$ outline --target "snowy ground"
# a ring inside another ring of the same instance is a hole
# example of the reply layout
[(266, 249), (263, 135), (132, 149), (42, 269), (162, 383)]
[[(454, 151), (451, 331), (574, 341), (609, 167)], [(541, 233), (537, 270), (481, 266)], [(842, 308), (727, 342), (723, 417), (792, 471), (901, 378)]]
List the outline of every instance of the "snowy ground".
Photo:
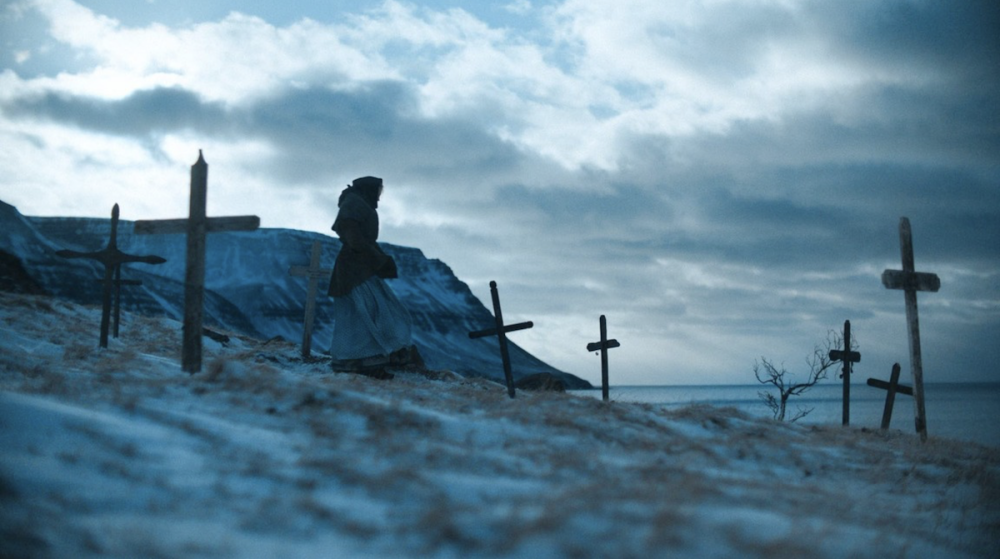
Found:
[(673, 411), (561, 394), (521, 392), (511, 401), (501, 386), (488, 381), (401, 374), (390, 382), (328, 372), (322, 363), (303, 363), (294, 344), (234, 338), (224, 346), (206, 339), (206, 372), (191, 377), (178, 371), (180, 325), (172, 320), (124, 315), (121, 338), (97, 350), (98, 310), (42, 297), (0, 294), (0, 557), (18, 557), (1000, 557), (1000, 450), (934, 439), (925, 444), (898, 432), (778, 424), (748, 417), (735, 410), (699, 406)]

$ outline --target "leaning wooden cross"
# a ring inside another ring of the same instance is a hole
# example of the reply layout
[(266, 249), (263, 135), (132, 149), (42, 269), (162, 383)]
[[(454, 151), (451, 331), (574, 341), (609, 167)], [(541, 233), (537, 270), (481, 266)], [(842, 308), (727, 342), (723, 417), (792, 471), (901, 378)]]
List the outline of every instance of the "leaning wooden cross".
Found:
[(903, 270), (885, 270), (882, 275), (882, 283), (886, 288), (903, 290), (905, 296), (906, 314), (909, 338), (910, 362), (915, 404), (915, 427), (922, 441), (927, 441), (927, 431), (924, 398), (922, 365), (917, 302), (917, 291), (937, 292), (940, 287), (940, 280), (936, 274), (915, 272), (911, 228), (908, 218), (902, 216), (899, 227), (902, 264)]
[(531, 321), (509, 325), (504, 325), (496, 282), (491, 280), (490, 285), (496, 327), (469, 333), (469, 338), (474, 339), (494, 335), (498, 337), (506, 384), (510, 398), (515, 398), (515, 390), (506, 336), (508, 332), (532, 328), (533, 324)]
[(859, 352), (851, 351), (851, 328), (849, 320), (845, 320), (843, 334), (844, 346), (844, 350), (830, 350), (828, 356), (833, 361), (842, 361), (843, 391), (842, 418), (842, 423), (844, 426), (849, 425), (850, 389), (850, 376), (852, 367), (852, 363), (860, 362), (861, 356)]
[(157, 256), (138, 256), (126, 254), (119, 250), (117, 244), (117, 233), (120, 211), (117, 203), (112, 208), (110, 238), (106, 248), (95, 252), (83, 253), (71, 250), (60, 250), (55, 253), (64, 258), (84, 258), (96, 260), (104, 265), (105, 271), (103, 281), (102, 313), (100, 329), (99, 348), (108, 348), (108, 334), (111, 310), (112, 291), (114, 288), (115, 298), (114, 308), (115, 312), (114, 337), (118, 338), (120, 315), (120, 288), (122, 284), (132, 285), (139, 284), (134, 280), (121, 280), (121, 265), (125, 263), (138, 262), (153, 264), (160, 264), (166, 262), (164, 258)]
[(892, 369), (889, 383), (878, 379), (870, 378), (867, 381), (868, 386), (883, 389), (887, 391), (886, 399), (881, 424), (881, 429), (886, 430), (889, 428), (894, 405), (895, 395), (899, 393), (905, 394), (913, 396), (913, 391), (911, 387), (899, 384), (900, 368), (899, 363), (895, 363)]
[(302, 351), (303, 360), (309, 359), (311, 351), (311, 341), (315, 312), (316, 299), (318, 288), (318, 280), (330, 278), (332, 270), (320, 268), (321, 252), (321, 244), (318, 240), (312, 243), (310, 262), (309, 266), (292, 266), (288, 272), (293, 276), (304, 276), (308, 278), (303, 332)]
[(251, 231), (259, 228), (260, 219), (256, 216), (239, 216), (206, 218), (207, 182), (208, 166), (199, 149), (199, 158), (191, 168), (189, 219), (141, 220), (135, 222), (134, 234), (165, 234), (186, 233), (187, 237), (182, 360), (182, 369), (191, 374), (201, 371), (206, 234), (212, 232), (237, 231)]
[(600, 329), (600, 341), (588, 344), (586, 349), (591, 352), (601, 351), (602, 379), (602, 395), (603, 401), (609, 401), (609, 389), (608, 360), (607, 351), (608, 349), (620, 347), (619, 343), (616, 339), (607, 340), (607, 330), (606, 317), (602, 314), (599, 319)]

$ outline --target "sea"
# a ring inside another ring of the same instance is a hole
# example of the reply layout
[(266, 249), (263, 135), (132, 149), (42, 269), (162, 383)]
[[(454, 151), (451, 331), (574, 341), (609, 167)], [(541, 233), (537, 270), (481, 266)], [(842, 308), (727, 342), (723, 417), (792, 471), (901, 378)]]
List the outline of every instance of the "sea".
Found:
[[(925, 387), (925, 406), (928, 435), (975, 442), (1000, 448), (1000, 383), (927, 383)], [(773, 416), (758, 393), (768, 391), (768, 385), (751, 385), (614, 386), (609, 388), (609, 400), (621, 402), (641, 402), (669, 408), (676, 408), (698, 403), (737, 408), (751, 415), (768, 418)], [(838, 384), (819, 384), (800, 395), (789, 398), (786, 414), (792, 417), (800, 408), (813, 410), (801, 419), (797, 423), (841, 425), (843, 385)], [(851, 384), (849, 425), (859, 427), (880, 428), (887, 391), (861, 384)], [(890, 429), (914, 433), (914, 400), (906, 394), (896, 394)], [(571, 392), (578, 395), (600, 399), (602, 395), (600, 388), (594, 390), (576, 390)], [(777, 391), (772, 386), (771, 390), (777, 397)]]

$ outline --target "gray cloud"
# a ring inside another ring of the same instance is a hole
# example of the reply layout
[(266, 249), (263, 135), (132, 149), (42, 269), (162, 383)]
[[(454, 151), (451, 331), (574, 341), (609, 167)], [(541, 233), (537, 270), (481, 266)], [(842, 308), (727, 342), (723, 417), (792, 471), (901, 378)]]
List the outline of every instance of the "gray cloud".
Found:
[(868, 2), (860, 1), (813, 5), (820, 17), (827, 22), (842, 51), (863, 58), (880, 60), (887, 64), (912, 64), (915, 60), (973, 80), (989, 75), (996, 79), (1000, 72), (995, 63), (1000, 52), (1000, 39), (995, 31), (1000, 27), (1000, 6), (989, 0), (973, 0), (961, 3), (915, 2), (900, 0), (885, 2)]
[(43, 119), (94, 131), (140, 138), (188, 129), (224, 131), (232, 128), (229, 116), (220, 104), (203, 102), (192, 92), (177, 88), (157, 88), (157, 89), (138, 91), (120, 100), (109, 100), (78, 96), (52, 91), (37, 95), (32, 95), (7, 101), (0, 107), (9, 117)]
[[(769, 40), (810, 37), (856, 68), (904, 70), (910, 80), (886, 79), (831, 92), (828, 98), (766, 119), (734, 121), (721, 130), (680, 135), (621, 133), (617, 169), (568, 169), (497, 136), (496, 125), (525, 120), (487, 103), (444, 118), (421, 117), (415, 80), (288, 88), (234, 107), (205, 101), (192, 91), (162, 88), (138, 92), (118, 101), (98, 100), (56, 92), (7, 100), (0, 109), (9, 118), (49, 120), (92, 131), (136, 138), (144, 143), (171, 132), (184, 131), (225, 139), (265, 141), (272, 151), (247, 165), (279, 188), (304, 187), (333, 217), (338, 188), (329, 181), (356, 173), (384, 175), (405, 212), (442, 214), (444, 223), (387, 224), (392, 235), (447, 261), (483, 297), (485, 280), (498, 279), (514, 313), (587, 318), (613, 309), (634, 322), (620, 327), (670, 343), (710, 347), (765, 342), (774, 353), (800, 347), (791, 357), (803, 356), (830, 329), (851, 318), (875, 361), (905, 358), (905, 341), (883, 333), (902, 325), (902, 295), (885, 291), (877, 277), (883, 268), (899, 266), (897, 219), (905, 214), (913, 221), (918, 267), (942, 275), (943, 291), (920, 298), (937, 349), (929, 349), (928, 361), (953, 375), (992, 378), (998, 351), (989, 343), (1000, 329), (1000, 185), (997, 172), (1000, 149), (1000, 73), (996, 3), (860, 2), (808, 4), (802, 12), (741, 9), (708, 31), (679, 36), (684, 30), (654, 29), (654, 38), (682, 49), (683, 61), (710, 79), (731, 80), (750, 71)], [(726, 362), (726, 368), (747, 368), (757, 355), (745, 355), (746, 362)], [(649, 356), (646, 367), (663, 367), (663, 362)]]

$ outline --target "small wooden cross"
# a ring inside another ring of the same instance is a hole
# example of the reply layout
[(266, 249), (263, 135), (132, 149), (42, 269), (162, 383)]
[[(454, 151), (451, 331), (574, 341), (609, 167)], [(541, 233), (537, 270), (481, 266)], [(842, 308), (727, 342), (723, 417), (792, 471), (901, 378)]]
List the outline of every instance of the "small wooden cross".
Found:
[(506, 336), (508, 332), (532, 328), (533, 324), (531, 321), (509, 325), (504, 325), (496, 282), (491, 280), (490, 284), (493, 307), (494, 307), (495, 327), (469, 333), (469, 338), (474, 339), (494, 335), (498, 337), (508, 394), (510, 398), (515, 398), (515, 390)]
[(867, 384), (873, 387), (887, 390), (885, 405), (881, 423), (881, 429), (885, 430), (889, 428), (894, 405), (894, 401), (896, 393), (901, 393), (913, 396), (913, 391), (911, 387), (899, 384), (900, 368), (899, 363), (895, 363), (892, 369), (889, 383), (878, 379), (868, 378)]
[(185, 282), (182, 364), (182, 369), (191, 374), (201, 371), (205, 266), (205, 250), (207, 233), (229, 231), (251, 231), (259, 228), (260, 219), (256, 216), (242, 216), (206, 218), (207, 182), (208, 166), (199, 149), (199, 158), (191, 168), (189, 219), (145, 220), (135, 221), (134, 234), (164, 234), (187, 233)]
[(910, 362), (915, 404), (915, 427), (922, 441), (926, 441), (927, 434), (919, 328), (917, 300), (917, 291), (937, 292), (940, 288), (940, 280), (936, 274), (915, 272), (911, 227), (908, 218), (901, 217), (899, 229), (901, 252), (902, 270), (885, 270), (882, 275), (882, 284), (889, 289), (898, 289), (904, 291), (909, 340)]
[(309, 359), (311, 351), (311, 341), (315, 312), (316, 297), (318, 289), (318, 280), (329, 278), (333, 270), (320, 268), (321, 254), (321, 244), (318, 240), (312, 243), (310, 262), (309, 266), (292, 266), (288, 272), (293, 276), (304, 276), (308, 278), (304, 322), (302, 349), (302, 356), (304, 360)]
[(164, 258), (157, 256), (138, 256), (126, 254), (119, 250), (117, 244), (117, 233), (120, 210), (117, 202), (113, 207), (111, 217), (111, 229), (109, 242), (105, 249), (99, 251), (84, 253), (71, 250), (60, 250), (55, 253), (64, 258), (84, 258), (96, 260), (104, 265), (105, 271), (103, 280), (102, 313), (100, 328), (99, 348), (107, 348), (111, 307), (112, 289), (115, 293), (115, 314), (114, 337), (118, 337), (118, 327), (120, 314), (120, 287), (123, 283), (120, 277), (121, 265), (125, 263), (138, 262), (153, 264), (160, 264), (166, 262)]
[(843, 390), (842, 423), (845, 426), (849, 424), (850, 383), (850, 376), (852, 367), (852, 363), (860, 362), (861, 356), (859, 352), (851, 351), (851, 328), (849, 320), (845, 320), (843, 333), (844, 343), (844, 350), (830, 350), (828, 356), (833, 361), (842, 361)]
[(588, 344), (586, 349), (592, 352), (601, 351), (602, 381), (602, 395), (603, 401), (609, 401), (609, 396), (608, 360), (607, 351), (608, 349), (620, 347), (619, 343), (616, 339), (607, 340), (607, 330), (606, 317), (602, 314), (599, 319), (600, 329), (600, 341)]

